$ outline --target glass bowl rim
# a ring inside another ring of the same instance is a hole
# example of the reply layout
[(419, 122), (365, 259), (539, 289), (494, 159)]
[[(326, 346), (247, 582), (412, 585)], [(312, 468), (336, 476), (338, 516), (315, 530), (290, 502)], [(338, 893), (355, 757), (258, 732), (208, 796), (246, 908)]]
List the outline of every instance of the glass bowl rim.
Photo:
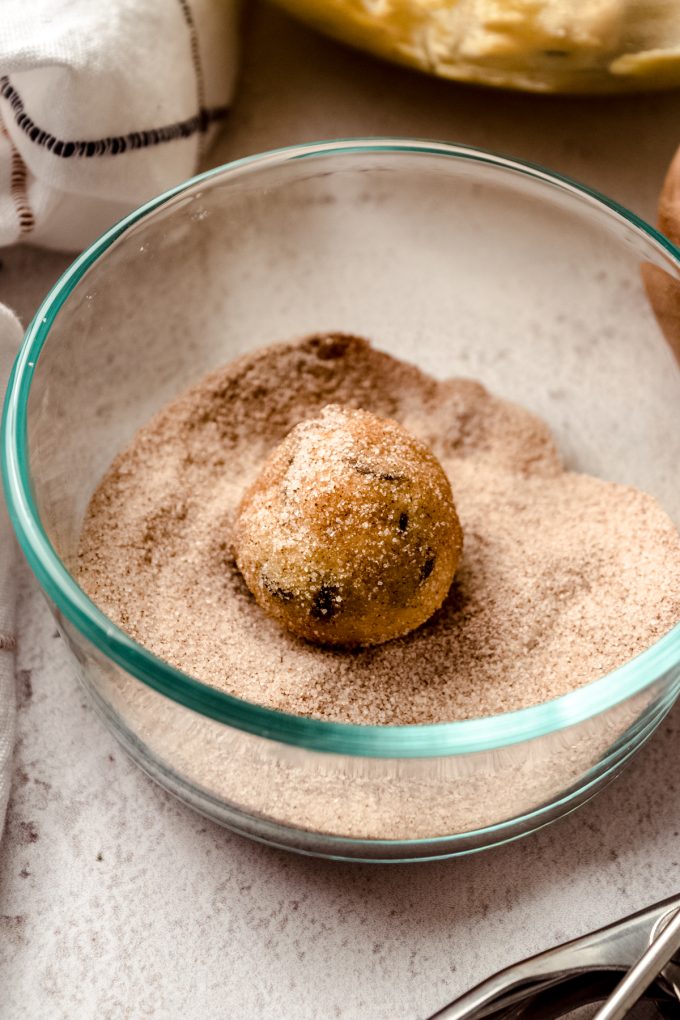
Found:
[(33, 494), (28, 453), (27, 410), (33, 376), (54, 319), (85, 273), (126, 231), (179, 196), (213, 179), (248, 175), (264, 167), (304, 159), (365, 154), (432, 155), (517, 173), (539, 184), (554, 187), (578, 201), (594, 206), (627, 224), (673, 260), (680, 275), (680, 251), (669, 239), (628, 209), (591, 188), (541, 166), (466, 145), (407, 138), (350, 138), (289, 146), (248, 156), (205, 171), (162, 193), (128, 214), (83, 251), (69, 266), (46, 295), (27, 330), (12, 370), (3, 409), (1, 468), (10, 517), (22, 551), (42, 587), (62, 615), (104, 655), (152, 689), (202, 715), (254, 735), (310, 750), (373, 758), (423, 758), (485, 752), (559, 731), (602, 713), (650, 686), (680, 661), (680, 623), (643, 652), (616, 669), (558, 698), (508, 713), (453, 722), (391, 726), (365, 726), (300, 717), (251, 703), (211, 687), (164, 662), (117, 627), (84, 593), (57, 554), (42, 525)]

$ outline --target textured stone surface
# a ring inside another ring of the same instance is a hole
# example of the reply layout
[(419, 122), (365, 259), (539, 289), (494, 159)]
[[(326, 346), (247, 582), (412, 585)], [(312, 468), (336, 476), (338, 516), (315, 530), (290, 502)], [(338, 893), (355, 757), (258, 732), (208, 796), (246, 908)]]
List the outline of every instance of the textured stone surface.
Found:
[(31, 1016), (78, 1018), (282, 1017), (309, 1020), (324, 1017), (417, 1020), (494, 969), (678, 891), (680, 883), (680, 792), (674, 776), (680, 717), (677, 710), (625, 774), (585, 808), (529, 839), (477, 856), (435, 864), (380, 867), (338, 864), (293, 856), (245, 841), (200, 818), (153, 784), (127, 758), (93, 712), (72, 673), (65, 649), (33, 581), (23, 572), (18, 676), (19, 726), (15, 784), (6, 837), (0, 851), (0, 1015), (10, 1020)]
[[(676, 710), (627, 772), (589, 806), (529, 839), (482, 855), (439, 864), (383, 867), (341, 865), (299, 858), (243, 841), (187, 810), (150, 782), (125, 756), (86, 703), (42, 599), (23, 571), (18, 668), (19, 730), (13, 798), (0, 857), (0, 1017), (85, 1018), (270, 1017), (417, 1020), (498, 967), (678, 891), (680, 864), (680, 790), (675, 780), (680, 710)], [(535, 99), (457, 87), (384, 66), (312, 35), (273, 12), (259, 12), (252, 23), (241, 97), (217, 153), (221, 160), (285, 143), (332, 136), (399, 133), (449, 138), (504, 150), (582, 178), (651, 218), (664, 167), (677, 141), (680, 95), (614, 100)], [(22, 250), (3, 253), (0, 295), (28, 320), (39, 298), (68, 260), (61, 256)]]

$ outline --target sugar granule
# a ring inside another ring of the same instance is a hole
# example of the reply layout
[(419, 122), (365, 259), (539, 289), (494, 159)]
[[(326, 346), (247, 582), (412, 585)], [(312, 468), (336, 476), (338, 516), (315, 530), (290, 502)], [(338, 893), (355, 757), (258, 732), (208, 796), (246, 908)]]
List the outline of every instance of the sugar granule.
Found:
[[(438, 382), (356, 338), (343, 335), (320, 335), (259, 350), (217, 371), (160, 412), (116, 459), (92, 497), (83, 527), (78, 561), (78, 580), (104, 612), (150, 650), (195, 677), (243, 699), (304, 716), (368, 724), (428, 723), (490, 715), (542, 702), (587, 683), (640, 653), (680, 620), (680, 538), (673, 524), (649, 494), (564, 470), (547, 427), (528, 412), (490, 395), (480, 384), (465, 380)], [(313, 646), (287, 634), (255, 604), (232, 561), (231, 528), (236, 506), (269, 452), (296, 423), (315, 416), (329, 402), (359, 407), (393, 418), (431, 446), (450, 479), (465, 536), (463, 560), (445, 605), (428, 623), (407, 636), (370, 649), (337, 652)]]

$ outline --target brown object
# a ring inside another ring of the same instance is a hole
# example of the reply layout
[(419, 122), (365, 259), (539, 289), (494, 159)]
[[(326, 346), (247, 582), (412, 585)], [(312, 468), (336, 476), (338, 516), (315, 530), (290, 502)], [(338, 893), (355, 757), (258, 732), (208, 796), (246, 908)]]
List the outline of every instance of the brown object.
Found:
[[(646, 263), (641, 269), (647, 293), (660, 326), (666, 339), (676, 356), (680, 361), (680, 281), (658, 266)], [(658, 227), (676, 246), (680, 247), (680, 149), (678, 149), (667, 173), (659, 200), (658, 213)]]
[(664, 182), (659, 202), (658, 215), (659, 228), (675, 245), (680, 245), (680, 149), (678, 149), (671, 163)]
[[(649, 494), (564, 470), (547, 427), (528, 412), (490, 395), (479, 383), (460, 379), (438, 381), (352, 337), (332, 333), (258, 350), (217, 371), (162, 410), (115, 460), (91, 499), (81, 535), (78, 580), (105, 612), (151, 651), (199, 679), (246, 700), (295, 714), (356, 723), (411, 724), (480, 717), (543, 702), (595, 679), (646, 649), (680, 620), (680, 538), (672, 522)], [(231, 557), (232, 529), (239, 502), (273, 449), (299, 420), (315, 417), (331, 401), (395, 419), (432, 449), (452, 483), (466, 545), (449, 597), (429, 621), (407, 635), (374, 647), (347, 652), (311, 645), (290, 635), (256, 605)]]
[(350, 646), (378, 644), (411, 631), (427, 620), (441, 605), (450, 588), (462, 548), (462, 535), (448, 478), (431, 450), (392, 419), (380, 418), (370, 412), (328, 404), (317, 418), (296, 425), (268, 457), (260, 473), (243, 497), (234, 526), (235, 560), (258, 603), (293, 633), (319, 643)]

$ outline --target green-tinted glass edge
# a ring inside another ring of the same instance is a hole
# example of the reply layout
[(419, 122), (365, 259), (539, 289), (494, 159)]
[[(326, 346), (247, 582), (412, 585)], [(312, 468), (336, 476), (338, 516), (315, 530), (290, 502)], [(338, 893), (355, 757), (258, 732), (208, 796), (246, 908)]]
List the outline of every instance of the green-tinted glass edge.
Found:
[(40, 521), (33, 496), (27, 453), (27, 406), (33, 372), (55, 316), (89, 267), (130, 227), (183, 192), (216, 176), (234, 176), (264, 165), (291, 160), (358, 153), (407, 153), (463, 159), (509, 170), (549, 184), (605, 207), (646, 235), (669, 254), (680, 270), (680, 250), (641, 218), (596, 191), (543, 167), (470, 147), (434, 141), (380, 138), (338, 140), (283, 148), (251, 156), (206, 171), (151, 200), (115, 224), (76, 259), (47, 294), (28, 329), (11, 374), (3, 410), (1, 469), (10, 516), (24, 555), (43, 588), (59, 610), (89, 640), (117, 664), (158, 692), (208, 717), (259, 736), (318, 751), (383, 758), (415, 758), (486, 751), (533, 738), (573, 725), (615, 706), (645, 688), (680, 662), (680, 624), (640, 655), (601, 678), (552, 701), (510, 713), (480, 719), (426, 725), (373, 727), (327, 722), (287, 714), (248, 703), (203, 684), (157, 658), (114, 625), (79, 588), (50, 543)]

